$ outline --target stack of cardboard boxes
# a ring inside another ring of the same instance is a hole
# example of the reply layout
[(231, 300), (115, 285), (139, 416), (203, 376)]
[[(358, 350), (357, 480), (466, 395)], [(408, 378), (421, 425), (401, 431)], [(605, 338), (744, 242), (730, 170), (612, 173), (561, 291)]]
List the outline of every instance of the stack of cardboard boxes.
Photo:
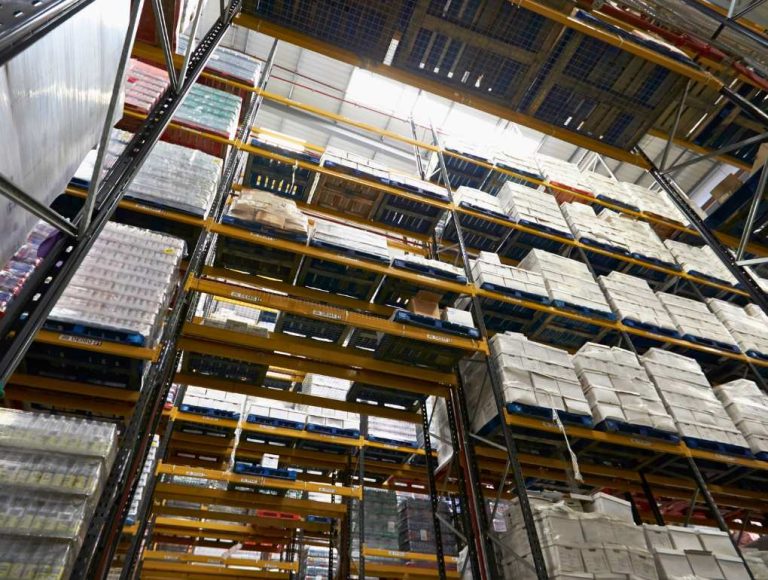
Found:
[(611, 271), (607, 276), (600, 276), (597, 280), (604, 291), (613, 310), (621, 320), (626, 321), (630, 324), (648, 325), (669, 331), (677, 331), (676, 325), (662, 303), (645, 280), (615, 271)]
[(419, 429), (416, 424), (375, 416), (369, 416), (367, 434), (369, 438), (374, 438), (386, 442), (392, 442), (392, 444), (403, 444), (406, 446), (416, 447), (417, 443), (417, 429)]
[(667, 412), (654, 386), (634, 353), (623, 349), (591, 343), (586, 343), (573, 357), (573, 361), (596, 425), (608, 419), (620, 422), (645, 426), (671, 433), (676, 433), (674, 421)]
[(295, 201), (278, 196), (262, 190), (254, 189), (243, 189), (228, 208), (227, 216), (243, 222), (257, 224), (278, 235), (301, 238), (305, 239), (308, 232), (308, 221), (306, 215), (301, 212), (296, 205)]
[(762, 318), (750, 315), (747, 307), (741, 307), (732, 303), (710, 298), (706, 300), (710, 309), (725, 327), (743, 352), (762, 357), (768, 357), (768, 327)]
[(710, 277), (728, 284), (736, 285), (737, 281), (728, 269), (714, 253), (709, 246), (703, 246), (699, 247), (672, 240), (665, 240), (664, 243), (674, 257), (676, 262), (680, 265), (685, 272), (695, 275)]
[(640, 359), (649, 377), (654, 383), (667, 410), (674, 420), (679, 434), (686, 439), (715, 441), (747, 448), (747, 442), (726, 411), (722, 403), (717, 399), (711, 386), (698, 363), (693, 359), (657, 348), (650, 348)]
[(624, 241), (623, 230), (611, 221), (599, 219), (592, 207), (578, 202), (569, 202), (561, 205), (562, 212), (575, 238), (586, 244), (609, 248), (614, 251), (629, 252), (629, 244)]
[[(505, 403), (549, 409), (590, 417), (590, 408), (583, 393), (570, 355), (564, 350), (530, 341), (522, 334), (509, 332), (495, 335), (489, 340), (492, 367), (500, 381)], [(472, 359), (459, 364), (467, 391), (467, 400), (472, 410), (472, 427), (474, 431), (481, 431), (498, 416), (495, 400), (490, 386), (486, 380), (486, 366)]]
[(554, 301), (557, 306), (564, 305), (587, 308), (594, 311), (612, 313), (611, 309), (601, 289), (584, 263), (555, 254), (536, 249), (532, 249), (519, 264), (519, 268), (542, 274), (550, 299)]
[(668, 293), (658, 292), (657, 296), (668, 311), (678, 330), (684, 336), (700, 338), (717, 342), (726, 345), (735, 346), (735, 341), (726, 328), (707, 306), (705, 303)]
[[(397, 492), (372, 488), (363, 488), (364, 519), (363, 528), (366, 548), (399, 551), (398, 512)], [(352, 549), (352, 559), (357, 560), (360, 556), (359, 531), (359, 500), (354, 500), (349, 510), (351, 525)], [(400, 563), (397, 558), (366, 557), (366, 562), (372, 561), (391, 565)]]
[(738, 379), (715, 387), (714, 392), (737, 427), (741, 432), (753, 453), (768, 459), (768, 416), (768, 396), (752, 381), (745, 379)]
[(248, 422), (259, 424), (273, 424), (284, 425), (283, 421), (287, 421), (293, 423), (297, 427), (304, 424), (306, 420), (306, 413), (296, 409), (293, 403), (279, 401), (258, 397), (248, 397), (246, 407), (248, 411)]
[(544, 276), (539, 272), (502, 264), (497, 254), (488, 252), (480, 252), (477, 259), (472, 262), (471, 268), (473, 280), (478, 286), (491, 289), (498, 288), (502, 293), (506, 289), (536, 296), (548, 297), (548, 292), (544, 282)]
[(536, 190), (529, 187), (511, 182), (506, 182), (499, 191), (498, 197), (503, 212), (517, 223), (526, 222), (565, 234), (569, 234), (569, 229), (555, 197), (546, 191)]

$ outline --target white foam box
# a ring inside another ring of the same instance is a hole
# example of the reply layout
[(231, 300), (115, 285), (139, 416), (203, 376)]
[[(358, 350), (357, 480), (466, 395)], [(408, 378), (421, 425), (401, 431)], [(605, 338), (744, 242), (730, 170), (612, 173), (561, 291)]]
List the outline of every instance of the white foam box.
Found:
[(643, 578), (649, 580), (655, 580), (658, 576), (654, 558), (655, 557), (643, 549), (630, 548), (629, 550), (633, 573), (635, 577)]
[(503, 185), (498, 194), (498, 198), (506, 214), (510, 216), (516, 222), (525, 219), (546, 225), (565, 233), (570, 231), (555, 197), (546, 191), (536, 190), (526, 186), (508, 181)]
[[(732, 556), (716, 555), (715, 558), (723, 578), (727, 580), (749, 580), (750, 576), (742, 560), (737, 556)], [(761, 577), (756, 574), (755, 577)], [(755, 574), (754, 569), (752, 574)]]
[(614, 546), (606, 545), (604, 548), (605, 553), (611, 573), (618, 574), (629, 574), (633, 573), (632, 563), (629, 549), (623, 546)]
[(442, 311), (441, 316), (442, 320), (448, 322), (468, 327), (475, 328), (473, 317), (471, 312), (449, 307), (447, 307)]
[(723, 342), (729, 344), (735, 344), (735, 341), (726, 328), (703, 302), (658, 291), (657, 296), (667, 310), (679, 331), (683, 334), (689, 334)]
[(667, 526), (673, 544), (676, 550), (702, 550), (703, 547), (700, 541), (698, 532), (693, 528), (689, 528), (678, 526)]
[(585, 570), (591, 573), (610, 573), (611, 571), (609, 563), (604, 549), (600, 546), (586, 546), (581, 548), (582, 561), (584, 562)]
[(622, 318), (631, 318), (645, 323), (676, 330), (675, 324), (659, 299), (645, 280), (615, 271), (605, 276), (601, 276), (597, 279), (601, 287), (605, 292), (609, 302), (614, 311)]
[(273, 454), (263, 453), (261, 461), (261, 466), (273, 469), (277, 469), (279, 466), (279, 455)]
[(316, 219), (312, 233), (312, 240), (328, 243), (354, 250), (367, 252), (387, 260), (391, 259), (388, 248), (386, 237), (382, 235), (326, 220)]
[(633, 519), (631, 505), (628, 501), (616, 497), (602, 492), (598, 492), (592, 495), (592, 502), (587, 505), (587, 511), (591, 513), (599, 513), (607, 516), (613, 518), (633, 524)]
[(700, 578), (717, 579), (723, 579), (724, 577), (715, 557), (711, 552), (704, 550), (685, 550), (685, 555), (692, 570), (695, 576)]
[(454, 199), (457, 204), (466, 204), (484, 211), (498, 214), (507, 215), (498, 198), (478, 189), (465, 186), (461, 186), (454, 192)]
[(549, 543), (542, 544), (542, 550), (546, 564), (548, 574), (582, 573), (590, 571), (586, 567), (582, 556), (581, 547), (577, 545), (573, 545)]
[(747, 309), (731, 303), (709, 297), (706, 302), (710, 309), (727, 329), (743, 352), (753, 350), (762, 353), (768, 354), (768, 331), (765, 320), (759, 319), (750, 315)]
[(647, 222), (641, 221), (605, 208), (600, 211), (598, 217), (609, 222), (624, 233), (624, 238), (629, 248), (630, 252), (671, 263), (675, 263), (673, 256), (652, 228)]
[(607, 244), (629, 251), (629, 246), (624, 239), (623, 230), (617, 227), (614, 223), (604, 220), (600, 220), (591, 207), (582, 203), (570, 202), (561, 205), (561, 210), (572, 232), (577, 239), (587, 238), (600, 243)]
[(671, 580), (693, 576), (693, 571), (685, 553), (680, 550), (660, 549), (655, 550), (654, 556), (659, 577), (663, 580)]
[(718, 556), (734, 557), (738, 558), (738, 554), (734, 546), (728, 533), (718, 529), (709, 527), (696, 527), (698, 533), (699, 539), (704, 549)]

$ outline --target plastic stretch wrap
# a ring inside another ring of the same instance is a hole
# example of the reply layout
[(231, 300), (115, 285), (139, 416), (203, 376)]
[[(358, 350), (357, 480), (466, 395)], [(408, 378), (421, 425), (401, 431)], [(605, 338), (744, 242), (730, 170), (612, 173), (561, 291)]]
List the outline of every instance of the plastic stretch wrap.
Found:
[(590, 206), (575, 202), (569, 202), (561, 205), (562, 212), (574, 236), (579, 240), (587, 239), (597, 243), (608, 245), (629, 252), (629, 245), (624, 239), (623, 230), (615, 224), (606, 220), (601, 220)]
[(308, 231), (308, 221), (306, 215), (298, 209), (295, 201), (274, 195), (266, 191), (255, 189), (242, 189), (228, 209), (227, 215), (237, 219), (258, 224), (267, 228), (292, 234), (306, 235)]
[(26, 281), (31, 275), (39, 263), (45, 256), (49, 245), (44, 243), (55, 235), (57, 230), (45, 222), (39, 221), (28, 235), (23, 245), (19, 247), (0, 271), (0, 317), (23, 287)]
[(413, 443), (415, 444), (417, 440), (417, 425), (413, 423), (409, 423), (381, 417), (370, 416), (368, 420), (368, 435), (400, 442)]
[(516, 222), (527, 221), (566, 233), (570, 231), (555, 197), (550, 193), (511, 182), (506, 182), (499, 191), (498, 198), (503, 212)]
[(690, 335), (709, 339), (732, 345), (736, 342), (723, 324), (704, 303), (695, 300), (666, 293), (658, 292), (658, 297), (667, 310), (680, 333), (684, 335)]
[(488, 285), (520, 291), (539, 296), (548, 297), (548, 292), (544, 282), (544, 278), (541, 273), (503, 264), (498, 259), (497, 255), (486, 252), (480, 252), (478, 258), (471, 263), (473, 279), (479, 286)]
[[(447, 407), (445, 399), (441, 397), (429, 397), (427, 400), (427, 406), (428, 412), (432, 414), (432, 422), (431, 433), (435, 433), (438, 437), (431, 437), (431, 444), (433, 448), (437, 453), (438, 470), (448, 462), (453, 457), (453, 448), (451, 442), (451, 426), (448, 419)], [(417, 440), (423, 447), (423, 434), (420, 428), (417, 433)]]
[[(564, 350), (530, 341), (523, 334), (506, 332), (494, 335), (489, 341), (491, 361), (500, 379), (505, 402), (555, 409), (591, 417), (590, 409), (582, 390), (570, 355)], [(466, 361), (459, 364), (467, 391), (468, 402), (474, 409), (472, 429), (477, 432), (498, 416), (491, 390), (485, 383), (486, 378), (486, 366), (473, 361)]]
[(637, 207), (643, 212), (652, 214), (667, 218), (673, 221), (687, 225), (688, 221), (687, 219), (674, 204), (665, 192), (656, 192), (644, 187), (628, 182), (620, 182), (621, 189), (626, 192), (627, 202)]
[(0, 533), (13, 536), (51, 538), (74, 540), (79, 546), (84, 530), (84, 521), (86, 516), (87, 500), (83, 497), (52, 494), (37, 494), (24, 490), (6, 489), (0, 490)]
[(0, 569), (4, 574), (3, 578), (31, 578), (47, 580), (63, 580), (69, 577), (77, 551), (76, 546), (73, 542), (63, 542), (59, 540), (49, 540), (29, 537), (21, 538), (6, 537), (0, 544)]
[[(363, 492), (365, 548), (392, 550), (399, 550), (398, 515), (397, 494), (393, 491), (382, 490), (364, 487)], [(353, 500), (349, 512), (351, 524), (352, 550), (352, 558), (359, 558), (359, 500)], [(398, 559), (369, 557), (366, 561), (376, 561), (387, 564), (398, 564)]]
[(486, 213), (498, 215), (506, 215), (500, 199), (478, 189), (472, 188), (465, 186), (461, 186), (455, 191), (454, 198), (456, 204)]
[[(48, 205), (61, 193), (83, 158), (98, 140), (107, 111), (128, 22), (130, 3), (111, 0), (97, 0), (84, 8), (32, 45), (0, 67), (0, 125), (3, 129), (3, 141), (14, 146), (0, 147), (0, 174), (42, 204)], [(7, 198), (0, 195), (0, 264), (5, 263), (35, 224), (37, 218)], [(122, 105), (122, 93), (115, 113), (118, 119)]]
[(544, 155), (537, 155), (536, 159), (542, 172), (549, 182), (569, 187), (592, 196), (592, 194), (588, 178), (582, 173), (576, 165), (562, 160)]
[(623, 349), (590, 343), (586, 343), (572, 358), (596, 424), (608, 418), (633, 424), (643, 425), (670, 432), (676, 431), (673, 420), (667, 412), (655, 388), (635, 355), (631, 352)]
[(195, 84), (191, 88), (187, 96), (174, 115), (174, 121), (182, 123), (193, 128), (211, 132), (230, 139), (234, 138), (238, 123), (242, 102), (241, 98), (226, 92), (199, 84)]
[(768, 328), (766, 321), (754, 316), (750, 315), (746, 308), (741, 307), (735, 304), (716, 299), (708, 298), (707, 303), (710, 309), (727, 329), (740, 348), (744, 352), (752, 351), (763, 354), (768, 355)]
[[(398, 506), (399, 516), (399, 542), (400, 550), (408, 552), (415, 552), (432, 554), (436, 553), (436, 540), (432, 507), (429, 500), (405, 497), (401, 499)], [(449, 527), (441, 521), (440, 526), (444, 555), (457, 556), (456, 537)], [(450, 511), (444, 502), (439, 502), (437, 513), (446, 520), (450, 521)]]
[(382, 235), (325, 220), (316, 219), (311, 237), (313, 243), (327, 244), (333, 246), (366, 253), (388, 261), (390, 257), (386, 237)]
[(736, 286), (737, 280), (708, 246), (703, 246), (699, 247), (690, 245), (672, 240), (665, 240), (664, 243), (674, 257), (676, 262), (682, 267), (684, 271), (696, 275), (702, 275), (709, 276)]
[(581, 262), (541, 250), (533, 249), (519, 263), (518, 268), (541, 273), (550, 299), (605, 312), (611, 312), (610, 307), (600, 287), (593, 277), (586, 265)]
[[(164, 311), (174, 294), (178, 271), (185, 247), (184, 242), (177, 238), (119, 224), (109, 222), (78, 269), (71, 281), (49, 315), (47, 326), (66, 331), (70, 325), (115, 331), (134, 337), (138, 335), (142, 344), (154, 344), (162, 324)], [(146, 278), (155, 282), (150, 286), (143, 286), (136, 281), (126, 284), (110, 282), (104, 267), (108, 265), (104, 260), (109, 260), (136, 270), (142, 278)]]
[(622, 238), (630, 253), (672, 264), (676, 263), (672, 255), (661, 240), (648, 223), (612, 211), (604, 208), (598, 215), (599, 219), (606, 221), (622, 232)]
[(160, 68), (145, 63), (132, 58), (129, 62), (126, 82), (125, 105), (147, 114), (157, 102), (170, 85), (170, 80), (167, 72)]
[(667, 410), (674, 420), (681, 436), (704, 440), (717, 441), (747, 447), (747, 443), (720, 401), (716, 397), (712, 388), (698, 363), (693, 359), (656, 348), (651, 348), (640, 358), (650, 378), (654, 383)]
[(28, 450), (2, 449), (0, 453), (0, 484), (4, 489), (11, 487), (24, 488), (42, 493), (53, 492), (87, 496), (93, 496), (99, 488), (104, 472), (102, 462), (97, 458), (78, 457), (73, 455), (56, 455), (48, 453)]
[(599, 276), (598, 282), (603, 289), (614, 312), (623, 320), (627, 319), (671, 330), (677, 330), (676, 326), (663, 304), (645, 280), (615, 271), (611, 271), (607, 276)]
[[(237, 80), (252, 87), (256, 86), (259, 79), (261, 68), (261, 63), (255, 58), (244, 53), (244, 52), (231, 49), (220, 45), (214, 52), (207, 63), (205, 68), (217, 73)], [(185, 54), (188, 43), (188, 36), (179, 34), (176, 49), (177, 54)]]
[(749, 444), (750, 449), (755, 453), (768, 453), (768, 396), (752, 381), (744, 379), (739, 379), (715, 387), (714, 391), (717, 397), (722, 403), (731, 418)]
[(132, 496), (128, 511), (126, 517), (126, 525), (133, 525), (137, 520), (141, 503), (146, 495), (146, 486), (149, 478), (154, 471), (157, 460), (157, 451), (160, 440), (159, 435), (154, 434), (146, 459), (142, 468), (136, 488)]

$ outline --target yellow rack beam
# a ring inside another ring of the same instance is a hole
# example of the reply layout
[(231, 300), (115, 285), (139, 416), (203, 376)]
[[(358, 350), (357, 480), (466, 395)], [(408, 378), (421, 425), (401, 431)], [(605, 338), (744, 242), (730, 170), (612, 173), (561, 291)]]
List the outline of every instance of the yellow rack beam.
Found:
[[(389, 550), (373, 548), (363, 545), (363, 557), (374, 557), (398, 559), (404, 559), (418, 561), (437, 562), (437, 558), (435, 554), (422, 553), (418, 552), (409, 552)], [(445, 563), (457, 563), (459, 558), (451, 556), (444, 556)]]
[(257, 568), (269, 568), (277, 570), (290, 571), (298, 572), (299, 566), (297, 562), (284, 562), (273, 560), (257, 560), (250, 558), (239, 558), (235, 556), (224, 557), (206, 556), (173, 552), (153, 550), (146, 550), (143, 555), (144, 560), (175, 561), (217, 564), (225, 566), (245, 566)]
[(35, 340), (42, 343), (67, 348), (73, 348), (134, 359), (156, 361), (160, 351), (160, 347), (144, 347), (132, 346), (88, 337), (84, 337), (44, 330), (39, 330)]

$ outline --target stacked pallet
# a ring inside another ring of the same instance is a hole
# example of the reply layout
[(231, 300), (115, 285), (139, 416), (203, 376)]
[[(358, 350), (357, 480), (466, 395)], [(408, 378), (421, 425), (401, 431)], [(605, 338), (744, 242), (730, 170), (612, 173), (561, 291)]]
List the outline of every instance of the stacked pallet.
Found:
[[(551, 420), (555, 412), (566, 421), (579, 424), (591, 424), (591, 412), (582, 390), (570, 355), (564, 350), (530, 341), (522, 334), (508, 332), (494, 335), (489, 341), (492, 368), (499, 380), (507, 410), (513, 413), (532, 416), (538, 416)], [(485, 366), (472, 359), (459, 364), (466, 385), (468, 402), (474, 410), (471, 429), (482, 434), (492, 431), (497, 425), (498, 413), (490, 385), (487, 381)]]
[(303, 429), (306, 419), (306, 413), (297, 409), (293, 403), (279, 401), (258, 397), (248, 397), (246, 407), (248, 411), (247, 418), (247, 422), (251, 424), (260, 424), (285, 428)]
[(502, 219), (506, 219), (507, 215), (500, 199), (481, 190), (465, 186), (460, 186), (454, 194), (454, 199), (455, 203), (464, 208)]
[[(397, 492), (372, 488), (363, 488), (363, 495), (364, 517), (363, 524), (363, 529), (365, 540), (365, 547), (369, 548), (395, 551), (399, 551), (398, 512)], [(351, 505), (350, 514), (352, 545), (352, 560), (360, 558), (359, 529), (359, 500), (354, 500)], [(399, 560), (391, 558), (366, 557), (365, 561), (380, 562), (384, 564), (397, 564)]]
[[(549, 182), (555, 185), (562, 186), (578, 192), (584, 195), (593, 196), (590, 186), (589, 180), (579, 169), (577, 165), (555, 158), (544, 155), (537, 155), (536, 160), (542, 172)], [(554, 191), (555, 197), (561, 202), (572, 201), (573, 196), (559, 189)]]
[(188, 94), (174, 116), (174, 120), (192, 128), (213, 133), (229, 139), (234, 139), (237, 128), (242, 104), (241, 98), (224, 91), (196, 83), (191, 88)]
[(144, 113), (148, 113), (159, 100), (161, 95), (170, 87), (170, 80), (166, 71), (157, 67), (152, 66), (132, 58), (128, 65), (125, 90), (125, 105)]
[(630, 253), (630, 246), (624, 239), (624, 231), (613, 222), (599, 218), (591, 206), (576, 202), (569, 202), (561, 205), (562, 212), (575, 238), (585, 244), (601, 248), (618, 253)]
[(625, 182), (620, 182), (620, 187), (626, 194), (626, 199), (631, 200), (631, 203), (639, 208), (642, 212), (663, 218), (686, 225), (688, 221), (687, 219), (674, 204), (666, 193), (662, 191), (656, 192), (642, 186), (633, 183)]
[(538, 190), (511, 182), (507, 182), (501, 188), (498, 194), (498, 198), (502, 212), (517, 223), (566, 237), (570, 237), (570, 231), (555, 197), (546, 191)]
[(388, 248), (386, 238), (382, 235), (345, 225), (336, 223), (326, 220), (316, 219), (312, 230), (310, 244), (320, 247), (350, 253), (362, 258), (389, 263), (391, 259)]
[(482, 288), (486, 289), (541, 301), (548, 300), (548, 294), (543, 275), (539, 272), (502, 264), (497, 254), (488, 252), (480, 252), (477, 259), (472, 262), (471, 270), (474, 282)]
[(719, 319), (704, 303), (688, 298), (662, 292), (658, 292), (657, 296), (667, 310), (679, 332), (688, 340), (738, 352), (734, 339)]
[[(732, 303), (710, 298), (706, 300), (710, 309), (726, 328), (741, 350), (750, 356), (764, 359), (768, 358), (768, 327), (763, 317), (750, 315), (747, 307), (741, 307)], [(764, 314), (761, 309), (759, 314)]]
[(117, 431), (113, 424), (76, 418), (0, 409), (0, 533), (3, 537), (0, 547), (0, 568), (8, 577), (53, 578), (68, 578), (115, 456)]
[(584, 263), (537, 249), (532, 249), (519, 264), (519, 268), (542, 274), (549, 297), (556, 306), (574, 309), (580, 311), (611, 318), (613, 314), (600, 287), (593, 277), (589, 269)]
[[(260, 61), (246, 53), (228, 48), (220, 45), (213, 53), (206, 64), (206, 68), (219, 74), (236, 80), (240, 83), (255, 87), (260, 77), (261, 65)], [(187, 35), (179, 34), (176, 49), (177, 54), (185, 54), (189, 39)], [(210, 78), (205, 80), (210, 82)]]
[[(435, 554), (437, 550), (433, 512), (431, 502), (427, 499), (423, 499), (412, 497), (406, 497), (401, 499), (398, 505), (399, 520), (398, 524), (399, 540), (400, 551)], [(450, 556), (457, 556), (457, 549), (456, 538), (449, 526), (441, 521), (440, 526), (443, 554)], [(447, 521), (451, 519), (449, 507), (444, 503), (440, 501), (436, 512)], [(431, 562), (429, 566), (435, 566)]]
[(730, 417), (741, 432), (754, 455), (768, 460), (768, 396), (752, 381), (744, 379), (738, 379), (715, 387), (714, 392), (725, 408)]
[(598, 280), (613, 310), (624, 324), (662, 334), (676, 336), (680, 335), (677, 328), (664, 305), (645, 280), (615, 271), (611, 271), (607, 276), (600, 276)]
[[(307, 429), (322, 433), (334, 435), (351, 436), (355, 437), (359, 435), (359, 425), (360, 419), (358, 414), (345, 411), (307, 405), (298, 405), (297, 410), (305, 414), (306, 418)], [(348, 393), (351, 387), (351, 381), (315, 374), (307, 374), (302, 383), (302, 393), (313, 396), (337, 400), (346, 401)]]
[[(592, 413), (595, 424), (606, 430), (645, 434), (665, 438), (667, 434), (676, 433), (675, 423), (667, 412), (654, 386), (634, 353), (623, 349), (591, 343), (586, 343), (573, 357), (573, 362)], [(639, 425), (650, 429), (637, 429)]]
[(724, 284), (737, 285), (737, 280), (715, 254), (709, 246), (698, 247), (672, 240), (665, 240), (664, 243), (684, 271), (692, 275), (712, 280)]
[(640, 209), (617, 180), (602, 175), (594, 172), (584, 171), (584, 174), (596, 199), (602, 200), (631, 210), (637, 211)]
[(382, 417), (370, 416), (368, 419), (368, 425), (367, 438), (371, 440), (403, 447), (417, 447), (417, 425), (413, 423), (408, 423)]
[(308, 220), (305, 214), (299, 210), (294, 201), (257, 189), (243, 189), (229, 207), (223, 221), (244, 227), (260, 233), (273, 236), (306, 241), (308, 232)]
[(607, 209), (602, 209), (599, 214), (599, 218), (606, 221), (622, 232), (622, 237), (628, 248), (630, 255), (636, 258), (669, 267), (676, 268), (674, 258), (654, 230), (648, 223)]
[[(334, 577), (338, 567), (338, 551), (334, 548), (329, 549), (320, 547), (310, 546), (303, 548), (301, 556), (302, 560), (303, 579), (312, 580), (326, 580), (329, 576)], [(329, 551), (333, 556), (333, 562), (332, 573), (329, 569)]]
[(690, 358), (656, 348), (650, 348), (640, 359), (649, 377), (654, 383), (667, 410), (675, 421), (678, 432), (690, 447), (699, 447), (712, 444), (719, 449), (736, 450), (748, 447), (747, 442), (715, 395), (711, 386), (698, 363)]
[[(533, 187), (538, 187), (540, 181), (543, 181), (543, 177), (534, 157), (523, 157), (512, 151), (504, 150), (496, 150), (493, 155), (493, 163), (495, 167), (487, 178), (483, 188), (492, 194), (497, 195), (505, 183), (518, 183), (524, 186)], [(496, 168), (512, 171), (519, 175), (512, 176)]]
[(187, 386), (179, 408), (182, 412), (214, 417), (238, 420), (243, 412), (246, 396), (242, 394), (194, 386)]

